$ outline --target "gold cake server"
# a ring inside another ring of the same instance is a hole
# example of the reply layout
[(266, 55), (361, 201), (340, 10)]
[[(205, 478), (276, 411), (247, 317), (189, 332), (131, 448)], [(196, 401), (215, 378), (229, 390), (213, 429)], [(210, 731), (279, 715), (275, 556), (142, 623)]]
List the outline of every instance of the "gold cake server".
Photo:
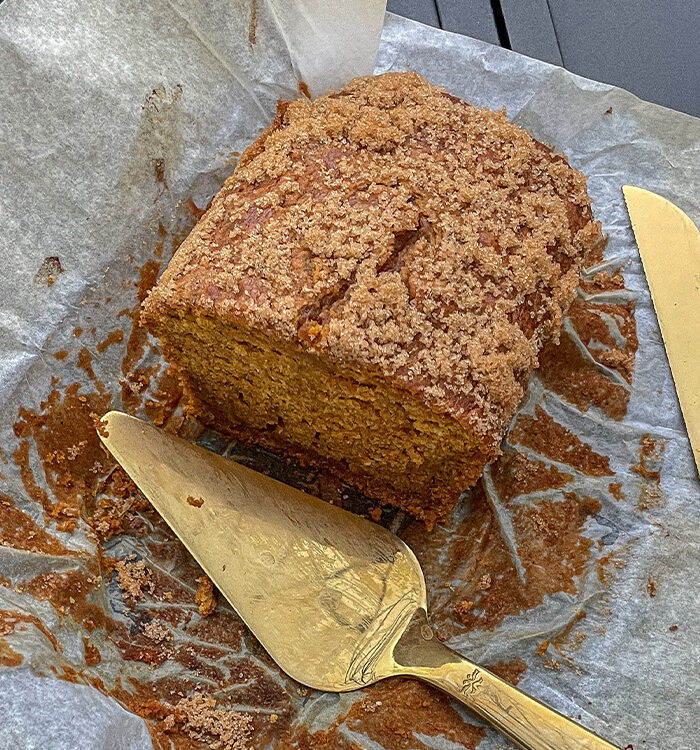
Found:
[(625, 185), (623, 191), (670, 365), (677, 393), (697, 468), (700, 473), (700, 233), (690, 218), (674, 204), (654, 193), (635, 186)]
[(398, 537), (382, 527), (122, 413), (110, 412), (102, 419), (101, 439), (224, 595), (278, 665), (295, 680), (315, 689), (339, 692), (350, 691), (391, 676), (401, 675), (422, 679), (450, 694), (525, 750), (615, 750), (614, 746), (446, 647), (434, 635), (427, 618), (426, 590), (422, 571), (413, 553)]

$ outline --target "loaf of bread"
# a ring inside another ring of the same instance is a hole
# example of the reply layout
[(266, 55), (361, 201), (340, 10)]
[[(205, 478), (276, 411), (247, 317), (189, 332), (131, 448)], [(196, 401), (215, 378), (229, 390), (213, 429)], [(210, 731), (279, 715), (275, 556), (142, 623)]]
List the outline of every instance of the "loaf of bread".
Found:
[(433, 525), (450, 511), (462, 491), (477, 481), (486, 463), (494, 459), (544, 343), (558, 334), (566, 308), (574, 296), (583, 260), (600, 239), (600, 225), (593, 219), (584, 176), (527, 131), (508, 122), (505, 114), (467, 104), (411, 72), (356, 79), (339, 91), (316, 99), (280, 102), (274, 122), (242, 156), (237, 167), (179, 250), (144, 304), (142, 321), (161, 340), (165, 356), (176, 365), (195, 410), (204, 421), (232, 435), (331, 473), (371, 497), (399, 507)]

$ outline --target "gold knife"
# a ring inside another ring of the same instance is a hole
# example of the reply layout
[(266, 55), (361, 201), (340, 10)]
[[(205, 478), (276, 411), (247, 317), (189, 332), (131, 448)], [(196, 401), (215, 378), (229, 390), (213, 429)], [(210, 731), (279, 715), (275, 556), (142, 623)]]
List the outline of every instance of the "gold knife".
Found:
[(698, 472), (700, 472), (700, 232), (688, 216), (671, 202), (654, 193), (635, 186), (625, 185), (623, 191), (670, 365), (673, 378)]
[[(422, 571), (413, 553), (398, 537), (382, 527), (117, 411), (104, 416), (99, 434), (103, 442), (174, 531), (279, 666), (294, 679), (314, 689), (338, 692), (350, 691), (391, 676), (401, 675), (422, 679), (450, 694), (525, 750), (617, 750), (612, 745), (446, 647), (435, 637), (427, 618), (426, 590)], [(201, 498), (203, 503), (189, 504), (187, 497)]]

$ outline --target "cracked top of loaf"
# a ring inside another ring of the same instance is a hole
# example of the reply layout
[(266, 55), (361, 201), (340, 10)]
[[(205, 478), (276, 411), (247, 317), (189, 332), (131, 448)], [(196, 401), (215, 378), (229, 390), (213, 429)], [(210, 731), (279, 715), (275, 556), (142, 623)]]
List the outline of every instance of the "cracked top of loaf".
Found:
[(559, 333), (564, 311), (574, 295), (581, 263), (600, 238), (600, 225), (593, 220), (584, 176), (525, 130), (508, 122), (505, 113), (470, 106), (414, 73), (394, 73), (355, 79), (339, 91), (316, 99), (280, 103), (275, 121), (248, 150), (179, 251), (146, 302), (143, 319), (157, 334), (167, 336), (167, 316), (189, 313), (217, 317), (268, 330), (282, 339), (356, 369), (368, 370), (422, 397), (432, 409), (454, 417), (481, 438), (482, 445), (494, 451), (523, 394), (523, 387), (544, 342)]

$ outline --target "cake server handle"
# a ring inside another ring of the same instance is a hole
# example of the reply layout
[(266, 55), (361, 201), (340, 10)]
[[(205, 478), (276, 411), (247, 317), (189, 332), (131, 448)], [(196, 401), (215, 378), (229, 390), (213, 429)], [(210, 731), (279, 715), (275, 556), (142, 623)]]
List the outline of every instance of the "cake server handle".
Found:
[(424, 611), (420, 609), (394, 648), (395, 673), (421, 679), (445, 691), (507, 737), (524, 750), (620, 750), (615, 746), (519, 690), (487, 670), (472, 663), (447, 647), (435, 638)]

